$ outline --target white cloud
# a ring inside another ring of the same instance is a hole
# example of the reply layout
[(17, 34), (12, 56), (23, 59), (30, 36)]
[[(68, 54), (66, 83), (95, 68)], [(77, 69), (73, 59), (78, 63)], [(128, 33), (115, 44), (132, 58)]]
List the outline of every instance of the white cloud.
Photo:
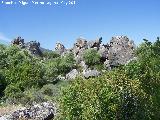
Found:
[(4, 35), (4, 34), (0, 32), (0, 40), (7, 41), (5, 42), (10, 42), (12, 40), (10, 39)]

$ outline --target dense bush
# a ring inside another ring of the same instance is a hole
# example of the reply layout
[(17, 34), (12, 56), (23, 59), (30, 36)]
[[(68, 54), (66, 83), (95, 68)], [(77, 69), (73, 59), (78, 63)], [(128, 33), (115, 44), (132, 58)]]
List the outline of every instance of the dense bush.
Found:
[(62, 119), (68, 119), (66, 120), (74, 119), (79, 120), (84, 119), (88, 120), (89, 119), (95, 120), (120, 119), (139, 119), (140, 114), (143, 107), (141, 100), (146, 99), (144, 93), (140, 89), (138, 80), (132, 80), (128, 78), (127, 77), (124, 73), (124, 71), (112, 71), (114, 72), (109, 72), (104, 75), (104, 76), (97, 78), (93, 78), (86, 81), (81, 78), (78, 79), (73, 82), (68, 88), (64, 89), (63, 93), (62, 94), (62, 98), (60, 103), (61, 105), (61, 113)]
[(60, 72), (59, 73), (65, 74), (71, 71), (72, 69), (76, 67), (75, 62), (74, 56), (73, 53), (68, 53), (62, 57), (60, 62), (59, 65), (59, 70)]
[(100, 56), (98, 52), (94, 49), (87, 49), (87, 51), (86, 49), (83, 55), (83, 56), (85, 63), (91, 67), (100, 63)]
[(61, 56), (57, 53), (52, 51), (47, 51), (43, 52), (43, 57), (46, 59), (53, 59), (59, 57)]
[[(48, 100), (58, 101), (56, 100), (60, 97), (60, 111), (60, 119), (72, 120), (73, 119), (80, 120), (84, 119), (89, 120), (113, 120), (117, 119), (120, 120), (130, 120), (134, 119), (139, 120), (156, 120), (160, 119), (160, 73), (160, 41), (158, 37), (156, 42), (152, 43), (147, 40), (138, 47), (136, 53), (137, 60), (132, 61), (128, 64), (107, 72), (103, 75), (99, 77), (86, 80), (80, 77), (73, 81), (68, 82), (64, 81), (62, 82), (56, 78), (60, 75), (64, 75), (69, 72), (76, 67), (74, 57), (72, 53), (67, 53), (63, 56), (59, 56), (59, 55), (53, 52), (44, 53), (43, 58), (40, 58), (32, 55), (25, 49), (21, 50), (21, 49), (15, 46), (7, 46), (0, 45), (0, 97), (12, 103), (32, 104), (34, 102), (40, 102)], [(95, 49), (87, 49), (83, 55), (83, 57), (87, 65), (91, 68), (103, 69), (103, 67), (100, 63), (100, 56)], [(61, 96), (60, 95), (61, 87), (68, 86), (63, 89)]]
[(137, 57), (138, 57), (137, 61), (134, 61), (125, 66), (126, 74), (132, 79), (139, 79), (142, 90), (147, 94), (148, 100), (143, 102), (147, 102), (149, 101), (152, 103), (148, 105), (150, 112), (151, 116), (150, 114), (151, 119), (160, 119), (159, 115), (160, 113), (160, 101), (159, 103), (160, 97), (160, 53), (159, 55), (160, 47), (160, 41), (158, 37), (156, 43), (152, 43), (145, 39), (145, 42), (138, 47), (137, 52)]

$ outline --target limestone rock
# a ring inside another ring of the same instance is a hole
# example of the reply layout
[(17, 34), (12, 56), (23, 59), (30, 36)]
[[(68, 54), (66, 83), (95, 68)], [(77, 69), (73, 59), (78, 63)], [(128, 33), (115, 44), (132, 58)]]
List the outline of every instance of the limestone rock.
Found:
[(78, 38), (76, 44), (75, 42), (74, 46), (80, 49), (83, 48), (87, 48), (87, 40), (83, 38)]
[(25, 40), (20, 37), (18, 37), (16, 38), (12, 41), (11, 40), (11, 45), (16, 45), (23, 49), (27, 49), (31, 54), (41, 56), (42, 54), (41, 48), (40, 47), (40, 43), (35, 41), (31, 41), (26, 43), (23, 41)]
[(85, 65), (87, 64), (83, 61), (81, 61), (80, 64), (81, 68), (82, 66), (83, 71), (88, 69), (88, 65)]
[(101, 73), (99, 71), (95, 70), (84, 70), (83, 73), (82, 73), (85, 78), (96, 77), (98, 77)]
[(66, 79), (68, 80), (75, 79), (79, 73), (78, 72), (76, 69), (74, 69), (67, 74), (66, 75)]
[(99, 48), (101, 43), (102, 43), (102, 37), (98, 38), (97, 40), (93, 41), (89, 41), (88, 44), (89, 48), (95, 48), (93, 47)]
[(56, 113), (56, 109), (55, 104), (54, 104), (50, 102), (44, 102), (40, 104), (36, 104), (28, 108), (19, 109), (19, 110), (13, 112), (12, 114), (8, 115), (7, 120), (19, 120), (23, 119), (28, 120), (51, 120), (55, 117)]
[(129, 40), (130, 39), (125, 36), (115, 36), (117, 37), (112, 37), (112, 40), (110, 42), (110, 47), (109, 49), (108, 60), (112, 61), (110, 63), (111, 66), (116, 66), (121, 64), (122, 65), (127, 64), (125, 63), (134, 57), (134, 51), (135, 47), (134, 42)]
[(56, 45), (55, 49), (57, 53), (61, 54), (65, 52), (66, 50), (64, 46), (64, 45), (59, 42), (57, 42)]

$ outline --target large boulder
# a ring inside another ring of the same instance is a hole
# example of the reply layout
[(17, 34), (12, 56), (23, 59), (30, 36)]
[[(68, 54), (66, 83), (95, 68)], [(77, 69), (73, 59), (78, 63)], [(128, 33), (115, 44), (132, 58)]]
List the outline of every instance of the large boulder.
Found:
[(109, 49), (107, 48), (103, 45), (101, 47), (100, 45), (98, 52), (100, 55), (102, 60), (105, 61), (108, 57)]
[(75, 79), (79, 73), (78, 72), (76, 69), (74, 69), (67, 74), (66, 75), (66, 79), (69, 80)]
[(101, 74), (99, 71), (95, 70), (89, 70), (91, 69), (87, 70), (84, 70), (82, 73), (82, 74), (84, 78), (97, 77)]
[(74, 47), (76, 47), (80, 49), (83, 48), (87, 48), (88, 47), (87, 44), (87, 40), (83, 38), (78, 38), (76, 44), (75, 42)]

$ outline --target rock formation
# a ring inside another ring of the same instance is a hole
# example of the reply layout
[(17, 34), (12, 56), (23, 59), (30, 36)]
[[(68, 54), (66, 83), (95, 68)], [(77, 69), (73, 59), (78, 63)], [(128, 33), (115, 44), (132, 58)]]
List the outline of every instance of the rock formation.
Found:
[(58, 54), (61, 54), (65, 52), (66, 50), (64, 46), (64, 45), (59, 42), (57, 42), (56, 45), (55, 49)]
[(8, 115), (2, 116), (1, 115), (0, 120), (51, 120), (55, 117), (56, 113), (56, 109), (55, 104), (54, 104), (50, 102), (44, 102), (40, 104), (36, 104), (30, 107), (26, 107), (28, 108), (24, 107), (19, 109)]
[(85, 63), (83, 59), (83, 55), (85, 50), (88, 49), (95, 49), (100, 54), (101, 58), (101, 62), (106, 68), (107, 69), (111, 69), (117, 66), (126, 64), (129, 61), (135, 58), (134, 53), (135, 45), (133, 41), (131, 40), (126, 36), (115, 36), (117, 37), (112, 37), (112, 38), (109, 43), (105, 44), (102, 45), (102, 37), (99, 38), (95, 40), (89, 41), (83, 38), (78, 38), (76, 41), (76, 42), (71, 50), (67, 50), (62, 44), (58, 43), (56, 46), (56, 50), (60, 51), (60, 54), (63, 55), (66, 51), (70, 51), (74, 53), (74, 56), (77, 63), (78, 64), (82, 67), (82, 69), (84, 77), (89, 78), (87, 77), (95, 76), (99, 75), (98, 71), (91, 71)]
[(12, 42), (11, 40), (11, 45), (16, 45), (20, 47), (21, 48), (28, 49), (26, 50), (30, 51), (31, 54), (41, 56), (42, 54), (42, 52), (40, 48), (40, 43), (35, 41), (31, 41), (26, 43), (24, 43), (24, 39), (20, 38), (22, 37), (19, 37), (15, 38)]
[(21, 47), (22, 48), (26, 47), (24, 46), (25, 42), (24, 44), (24, 38), (23, 40), (20, 36), (11, 41), (12, 46), (13, 45), (17, 45)]
[(107, 60), (111, 61), (109, 62), (111, 67), (113, 66), (113, 67), (118, 65), (122, 65), (127, 64), (125, 63), (131, 59), (133, 59), (134, 55), (134, 52), (135, 46), (134, 42), (129, 40), (130, 39), (126, 37), (128, 36), (118, 36), (116, 37), (112, 37), (111, 41), (110, 42), (110, 46), (108, 52), (108, 56)]

